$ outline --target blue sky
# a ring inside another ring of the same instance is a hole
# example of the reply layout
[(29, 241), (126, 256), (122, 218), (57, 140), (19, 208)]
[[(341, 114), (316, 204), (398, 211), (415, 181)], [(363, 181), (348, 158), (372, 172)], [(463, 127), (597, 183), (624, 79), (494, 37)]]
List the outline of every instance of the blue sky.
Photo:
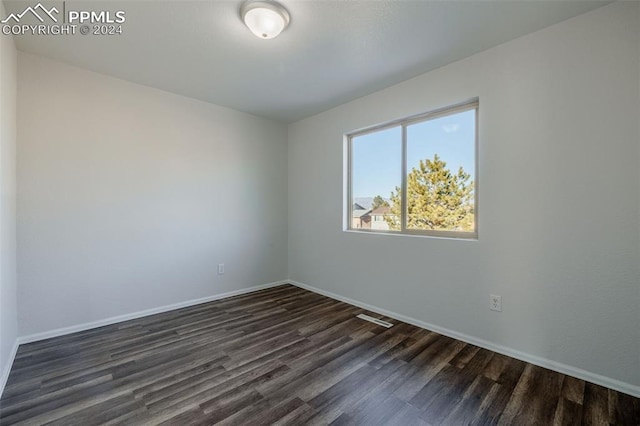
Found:
[[(475, 173), (475, 110), (471, 110), (419, 123), (407, 127), (407, 166), (409, 172), (418, 165), (420, 160), (432, 158), (436, 152), (446, 163), (449, 169), (456, 172), (460, 166), (474, 177)], [(401, 153), (402, 149), (401, 126), (353, 138), (352, 143), (353, 197), (372, 197), (378, 195), (389, 198), (390, 194), (401, 182)]]

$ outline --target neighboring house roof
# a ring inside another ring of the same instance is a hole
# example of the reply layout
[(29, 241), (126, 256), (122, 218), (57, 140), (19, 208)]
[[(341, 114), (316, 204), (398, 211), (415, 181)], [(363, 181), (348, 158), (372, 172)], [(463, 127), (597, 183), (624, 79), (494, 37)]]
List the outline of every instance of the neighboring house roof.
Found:
[(373, 202), (373, 197), (354, 197), (352, 201), (353, 201), (354, 204), (358, 204), (359, 205), (361, 209), (367, 209), (371, 210)]
[(358, 218), (366, 215), (371, 212), (370, 210), (362, 209), (354, 209), (352, 213), (352, 217), (354, 218)]
[(390, 215), (391, 213), (391, 208), (388, 206), (382, 206), (377, 208), (370, 213), (373, 215)]
[(366, 208), (357, 202), (353, 204), (353, 206), (352, 210), (366, 210)]
[[(374, 198), (375, 197), (355, 197), (352, 199), (353, 205), (353, 209), (368, 209), (371, 210), (373, 206)], [(390, 204), (391, 200), (383, 197), (383, 200)], [(356, 205), (360, 206), (357, 208)]]

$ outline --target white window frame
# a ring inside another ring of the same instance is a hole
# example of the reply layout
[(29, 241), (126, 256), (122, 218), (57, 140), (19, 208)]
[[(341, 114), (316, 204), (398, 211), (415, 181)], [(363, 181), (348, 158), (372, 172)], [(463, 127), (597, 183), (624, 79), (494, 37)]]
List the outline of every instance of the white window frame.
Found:
[[(344, 230), (352, 232), (397, 235), (405, 235), (478, 240), (479, 184), (478, 176), (479, 166), (479, 99), (475, 98), (470, 100), (442, 108), (400, 119), (395, 120), (350, 132), (345, 135), (345, 153), (346, 157), (345, 166), (346, 207), (345, 212), (346, 217)], [(407, 127), (411, 125), (475, 109), (474, 172), (473, 176), (474, 188), (474, 224), (475, 228), (473, 232), (461, 231), (425, 230), (406, 229), (407, 216)], [(352, 226), (353, 209), (352, 176), (353, 157), (352, 142), (354, 138), (368, 134), (385, 130), (394, 127), (401, 127), (402, 136), (401, 181), (401, 230), (384, 230), (356, 228)]]

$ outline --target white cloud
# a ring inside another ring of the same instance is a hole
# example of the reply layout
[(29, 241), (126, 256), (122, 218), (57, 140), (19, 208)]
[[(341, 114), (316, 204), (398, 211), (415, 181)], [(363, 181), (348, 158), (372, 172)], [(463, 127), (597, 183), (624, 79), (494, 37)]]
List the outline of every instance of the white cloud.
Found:
[(449, 123), (448, 124), (444, 124), (443, 123), (442, 128), (445, 133), (454, 133), (458, 131), (460, 126), (458, 123)]

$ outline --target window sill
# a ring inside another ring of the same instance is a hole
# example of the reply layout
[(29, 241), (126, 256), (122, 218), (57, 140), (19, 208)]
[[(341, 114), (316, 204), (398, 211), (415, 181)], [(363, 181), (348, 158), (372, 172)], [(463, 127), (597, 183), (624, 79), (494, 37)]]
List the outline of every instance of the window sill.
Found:
[(385, 236), (408, 237), (428, 238), (449, 240), (466, 241), (479, 241), (477, 232), (473, 233), (442, 232), (432, 234), (418, 231), (414, 232), (382, 231), (384, 230), (351, 229), (343, 229), (343, 232), (358, 234), (381, 235)]

